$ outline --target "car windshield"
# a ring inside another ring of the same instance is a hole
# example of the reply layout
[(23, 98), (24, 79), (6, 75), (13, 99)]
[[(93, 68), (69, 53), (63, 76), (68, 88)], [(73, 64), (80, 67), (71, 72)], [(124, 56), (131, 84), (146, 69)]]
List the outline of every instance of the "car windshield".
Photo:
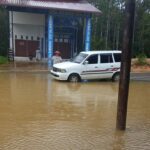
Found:
[(77, 63), (81, 63), (88, 55), (89, 54), (79, 53), (77, 56), (72, 59), (72, 62)]

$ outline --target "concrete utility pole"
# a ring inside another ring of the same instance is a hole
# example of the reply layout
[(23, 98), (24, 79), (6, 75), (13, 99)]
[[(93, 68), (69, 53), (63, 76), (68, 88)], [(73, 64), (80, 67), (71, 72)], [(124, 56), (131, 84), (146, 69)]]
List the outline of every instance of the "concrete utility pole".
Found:
[(135, 0), (126, 0), (125, 17), (125, 23), (123, 41), (122, 57), (121, 68), (120, 78), (119, 87), (118, 102), (117, 113), (117, 117), (116, 128), (120, 130), (125, 130), (126, 128), (126, 121), (127, 111), (128, 97), (129, 85), (130, 77), (131, 59), (131, 52), (132, 44), (133, 32), (134, 20)]

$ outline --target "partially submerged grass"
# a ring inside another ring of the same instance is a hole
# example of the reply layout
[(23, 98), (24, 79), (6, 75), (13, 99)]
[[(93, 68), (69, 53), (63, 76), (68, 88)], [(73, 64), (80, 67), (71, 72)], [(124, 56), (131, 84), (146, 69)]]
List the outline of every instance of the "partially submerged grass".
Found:
[(1, 56), (0, 57), (0, 64), (4, 64), (8, 62), (8, 61), (7, 57)]

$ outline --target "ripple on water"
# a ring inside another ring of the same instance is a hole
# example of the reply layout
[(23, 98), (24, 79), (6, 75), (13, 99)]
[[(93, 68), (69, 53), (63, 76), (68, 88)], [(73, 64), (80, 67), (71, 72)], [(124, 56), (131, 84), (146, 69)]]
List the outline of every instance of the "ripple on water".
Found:
[(150, 103), (149, 99), (150, 95), (149, 88), (150, 90), (150, 84), (141, 82), (132, 82), (130, 89), (128, 113), (127, 124), (127, 128), (126, 132), (115, 131), (117, 103), (117, 94), (118, 86), (116, 83), (106, 82), (93, 82), (77, 84), (70, 84), (62, 82), (54, 82), (48, 77), (42, 77), (47, 75), (45, 74), (40, 75), (32, 74), (0, 74), (0, 89), (3, 88), (0, 92), (0, 149), (5, 150), (149, 150), (150, 144), (150, 108), (149, 110)]

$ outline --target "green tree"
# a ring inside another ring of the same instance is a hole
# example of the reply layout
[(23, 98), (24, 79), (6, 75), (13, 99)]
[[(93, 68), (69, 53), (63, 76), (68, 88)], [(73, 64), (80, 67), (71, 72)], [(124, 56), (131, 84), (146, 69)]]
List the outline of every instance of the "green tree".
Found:
[[(99, 49), (120, 49), (121, 47), (121, 34), (122, 28), (121, 30), (123, 15), (123, 9), (124, 1), (122, 0), (90, 0), (90, 2), (103, 12), (102, 13), (100, 16), (94, 16), (93, 19), (93, 38), (91, 39), (94, 39), (98, 42), (101, 42), (98, 44), (97, 45), (96, 42), (91, 42), (96, 44), (93, 44), (92, 43), (93, 49), (97, 48), (95, 46), (99, 45), (100, 46)], [(105, 46), (100, 44), (104, 42), (105, 42)], [(98, 39), (100, 39), (100, 40), (96, 40)]]
[[(93, 16), (93, 20), (92, 41), (92, 49), (100, 49), (98, 50), (105, 49), (122, 49), (123, 28), (124, 26), (124, 16), (125, 0), (89, 0), (89, 2), (96, 6), (96, 7), (102, 11), (102, 14), (98, 16)], [(140, 53), (145, 53), (149, 58), (150, 56), (150, 0), (136, 0), (135, 21), (134, 26), (134, 30), (133, 51), (133, 56), (135, 56)]]
[(8, 13), (6, 9), (2, 7), (0, 7), (0, 55), (5, 56), (7, 55), (7, 51), (9, 46), (9, 37), (8, 39), (9, 34), (8, 21)]
[(150, 56), (150, 1), (148, 0), (137, 0), (136, 6), (135, 19), (135, 31), (133, 47), (134, 47), (134, 55), (137, 55), (139, 53), (145, 53), (149, 58)]

